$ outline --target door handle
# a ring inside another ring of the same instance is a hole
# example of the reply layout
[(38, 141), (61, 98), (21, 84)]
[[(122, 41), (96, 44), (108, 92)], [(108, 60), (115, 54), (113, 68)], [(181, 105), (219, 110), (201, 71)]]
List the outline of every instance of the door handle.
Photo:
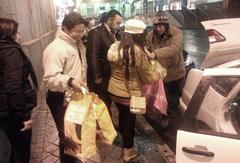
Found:
[(191, 154), (204, 156), (209, 157), (214, 157), (214, 153), (213, 152), (205, 151), (202, 150), (189, 147), (182, 147), (182, 151), (186, 152)]

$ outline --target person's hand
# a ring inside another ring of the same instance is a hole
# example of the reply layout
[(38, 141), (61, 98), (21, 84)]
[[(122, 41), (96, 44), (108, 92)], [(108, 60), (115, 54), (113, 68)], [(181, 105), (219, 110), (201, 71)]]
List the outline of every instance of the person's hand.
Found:
[(97, 78), (99, 79), (95, 79), (95, 82), (94, 80), (95, 84), (102, 84), (102, 78)]
[(155, 59), (156, 56), (155, 53), (148, 53), (148, 57), (152, 59)]
[(32, 129), (32, 120), (31, 119), (27, 121), (25, 121), (23, 122), (24, 126), (20, 131), (22, 132), (25, 131)]
[(145, 48), (144, 48), (149, 58), (154, 59), (155, 59), (156, 55), (154, 52), (150, 52), (147, 48), (146, 46)]
[(155, 62), (157, 72), (158, 71), (159, 72), (162, 79), (165, 77), (166, 77), (167, 73), (166, 69), (158, 62)]
[(86, 83), (83, 82), (78, 79), (73, 79), (71, 83), (72, 88), (76, 91), (79, 92), (83, 91), (82, 90), (82, 86), (83, 87), (87, 89), (87, 87)]

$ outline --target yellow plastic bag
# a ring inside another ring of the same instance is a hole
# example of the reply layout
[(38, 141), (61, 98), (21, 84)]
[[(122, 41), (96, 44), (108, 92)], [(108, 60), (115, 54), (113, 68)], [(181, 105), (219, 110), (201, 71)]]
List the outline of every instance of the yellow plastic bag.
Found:
[(65, 147), (64, 152), (68, 154), (81, 160), (86, 159), (91, 157), (97, 153), (96, 138), (97, 123), (102, 133), (106, 143), (111, 144), (115, 138), (117, 134), (114, 127), (106, 106), (104, 103), (96, 94), (92, 93), (80, 94), (82, 93), (74, 93), (74, 95), (72, 96), (65, 113), (64, 122), (65, 143)]

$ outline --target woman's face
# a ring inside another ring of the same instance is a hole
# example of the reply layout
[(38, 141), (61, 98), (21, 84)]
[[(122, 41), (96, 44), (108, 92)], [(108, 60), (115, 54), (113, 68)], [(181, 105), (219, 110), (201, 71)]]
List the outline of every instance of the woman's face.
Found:
[(155, 24), (154, 27), (155, 31), (159, 34), (161, 35), (162, 34), (166, 31), (166, 29), (164, 25), (162, 24)]

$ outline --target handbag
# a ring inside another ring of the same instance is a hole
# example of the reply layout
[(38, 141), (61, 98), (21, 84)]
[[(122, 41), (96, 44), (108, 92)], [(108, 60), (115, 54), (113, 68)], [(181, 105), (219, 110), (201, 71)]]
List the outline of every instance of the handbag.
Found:
[(146, 98), (142, 96), (141, 97), (135, 96), (131, 96), (130, 99), (130, 112), (136, 114), (145, 114), (146, 112)]
[[(148, 108), (150, 108), (149, 112), (150, 111), (156, 111), (162, 114), (166, 115), (167, 113), (167, 106), (168, 104), (165, 93), (163, 82), (162, 80), (159, 80), (157, 81), (151, 85), (144, 85), (143, 88), (143, 94), (145, 95), (147, 103)], [(153, 110), (154, 109), (156, 110)]]
[(132, 96), (130, 92), (130, 90), (128, 86), (128, 84), (124, 77), (122, 72), (121, 71), (121, 75), (125, 85), (127, 89), (128, 93), (130, 97), (130, 112), (134, 114), (145, 114), (146, 112), (146, 98), (143, 96)]

